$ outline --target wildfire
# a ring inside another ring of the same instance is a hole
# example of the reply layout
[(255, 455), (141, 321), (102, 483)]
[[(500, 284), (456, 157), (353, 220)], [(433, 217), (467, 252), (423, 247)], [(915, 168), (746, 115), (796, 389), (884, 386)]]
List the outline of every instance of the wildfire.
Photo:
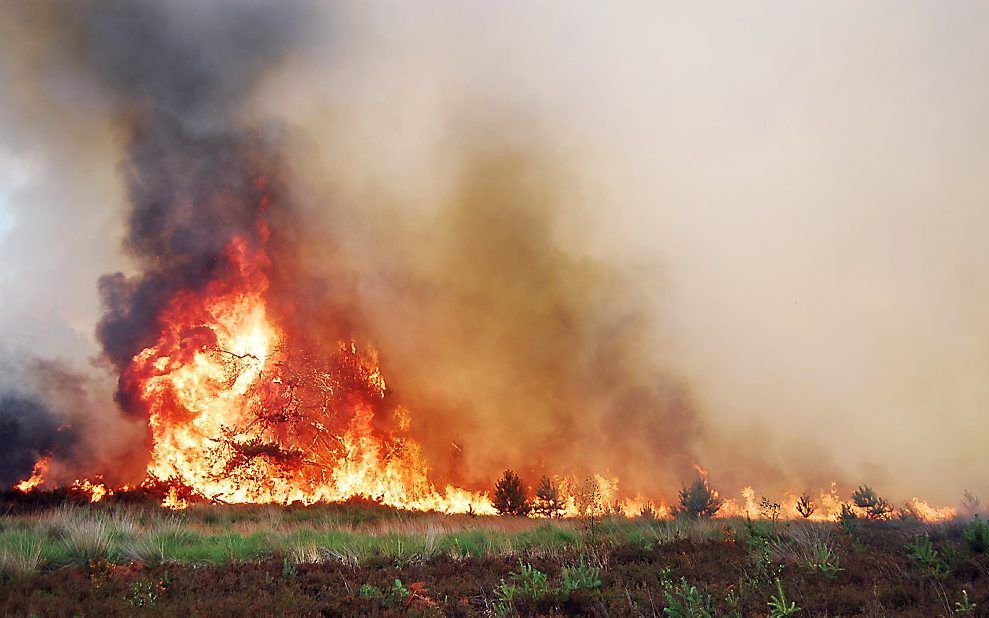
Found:
[(39, 459), (34, 465), (31, 476), (27, 479), (21, 481), (15, 485), (15, 489), (27, 493), (40, 487), (44, 482), (46, 474), (51, 462), (51, 458), (46, 456)]
[[(304, 355), (288, 345), (286, 333), (273, 322), (266, 308), (265, 296), (269, 283), (264, 271), (268, 258), (239, 238), (226, 250), (228, 276), (215, 280), (201, 292), (180, 292), (162, 318), (164, 326), (157, 344), (138, 353), (122, 379), (147, 405), (152, 436), (149, 478), (182, 485), (208, 499), (230, 503), (310, 503), (363, 497), (401, 508), (455, 512), (492, 513), (488, 497), (449, 486), (441, 493), (429, 482), (418, 444), (406, 435), (408, 411), (393, 410), (394, 422), (382, 431), (381, 404), (386, 388), (374, 351), (361, 352), (353, 342), (342, 344), (330, 355)], [(183, 508), (189, 501), (171, 489), (163, 502), (173, 508)]]
[[(440, 491), (429, 479), (429, 469), (415, 440), (409, 434), (413, 414), (404, 408), (387, 409), (384, 400), (386, 385), (373, 350), (362, 350), (352, 341), (333, 346), (311, 345), (287, 332), (268, 311), (269, 261), (264, 248), (268, 230), (259, 225), (261, 242), (234, 237), (225, 250), (217, 275), (201, 288), (178, 291), (159, 316), (161, 327), (155, 343), (136, 354), (121, 375), (121, 387), (145, 407), (151, 435), (150, 461), (143, 488), (164, 488), (162, 506), (180, 510), (201, 499), (222, 503), (297, 503), (336, 502), (358, 497), (405, 509), (480, 514), (495, 514), (489, 495), (448, 485)], [(657, 517), (671, 517), (675, 511), (670, 505), (641, 496), (621, 497), (617, 479), (596, 475), (581, 482), (572, 478), (557, 478), (564, 516), (575, 517), (616, 513), (632, 516), (648, 512)], [(843, 503), (834, 484), (815, 499), (811, 514), (800, 513), (798, 496), (786, 495), (780, 504), (761, 502), (752, 486), (743, 489), (740, 498), (721, 499), (708, 488), (721, 505), (716, 517), (766, 517), (768, 507), (775, 517), (832, 521), (840, 514)], [(914, 498), (902, 509), (928, 522), (953, 518), (955, 509), (936, 507)], [(115, 492), (99, 478), (76, 480), (69, 489), (96, 502)], [(24, 493), (43, 486), (51, 458), (39, 458), (30, 477), (15, 486)], [(707, 472), (697, 468), (706, 485)]]
[(73, 492), (88, 496), (92, 503), (98, 502), (108, 495), (112, 495), (113, 491), (108, 488), (102, 481), (98, 476), (96, 483), (87, 479), (83, 480), (76, 479), (70, 488)]

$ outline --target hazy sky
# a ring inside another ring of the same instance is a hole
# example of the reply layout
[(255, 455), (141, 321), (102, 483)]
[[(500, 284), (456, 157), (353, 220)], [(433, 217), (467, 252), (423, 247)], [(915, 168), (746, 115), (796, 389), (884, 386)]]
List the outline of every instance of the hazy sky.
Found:
[[(267, 78), (249, 109), (310, 137), (305, 176), (323, 175), (355, 205), (371, 199), (396, 217), (426, 222), (447, 193), (465, 135), (491, 134), (532, 147), (568, 178), (553, 234), (562, 251), (606, 262), (634, 275), (656, 314), (655, 355), (685, 379), (698, 403), (705, 428), (699, 458), (729, 481), (739, 457), (751, 462), (742, 468), (798, 486), (835, 477), (953, 502), (966, 486), (989, 495), (989, 183), (989, 4), (982, 2), (588, 2), (362, 3), (345, 10), (328, 4), (314, 36)], [(100, 314), (94, 281), (102, 273), (128, 266), (118, 248), (122, 199), (117, 169), (118, 147), (97, 88), (46, 62), (43, 43), (21, 33), (9, 60), (0, 63), (0, 330), (4, 348), (29, 348), (82, 363), (98, 352), (91, 331)]]

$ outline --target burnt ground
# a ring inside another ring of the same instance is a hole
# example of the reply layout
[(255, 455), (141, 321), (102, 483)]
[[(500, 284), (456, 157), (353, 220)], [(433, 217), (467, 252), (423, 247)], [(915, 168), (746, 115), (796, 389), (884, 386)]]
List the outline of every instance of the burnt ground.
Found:
[[(559, 588), (562, 566), (576, 562), (576, 554), (531, 551), (520, 557), (497, 556), (457, 559), (444, 555), (421, 561), (380, 557), (355, 565), (338, 558), (317, 564), (294, 564), (276, 559), (253, 563), (212, 566), (168, 564), (151, 567), (104, 563), (62, 567), (34, 574), (4, 577), (0, 591), (0, 610), (4, 615), (99, 616), (146, 614), (165, 615), (487, 615), (496, 610), (494, 589), (525, 561), (546, 574), (552, 590), (539, 599), (517, 598), (511, 610), (522, 615), (661, 615), (667, 604), (662, 579), (682, 579), (710, 596), (714, 615), (768, 615), (767, 603), (776, 591), (776, 570), (768, 576), (756, 550), (729, 534), (723, 539), (705, 542), (679, 541), (661, 545), (622, 545), (581, 553), (589, 562), (602, 565), (600, 588), (564, 594)], [(833, 578), (792, 563), (782, 566), (781, 579), (786, 596), (801, 608), (799, 615), (952, 616), (965, 589), (973, 606), (968, 616), (989, 616), (989, 555), (940, 545), (948, 572), (933, 573), (909, 557), (900, 531), (877, 529), (841, 536), (842, 568)], [(396, 578), (402, 581), (404, 593), (391, 594)], [(383, 593), (367, 594), (371, 585)]]

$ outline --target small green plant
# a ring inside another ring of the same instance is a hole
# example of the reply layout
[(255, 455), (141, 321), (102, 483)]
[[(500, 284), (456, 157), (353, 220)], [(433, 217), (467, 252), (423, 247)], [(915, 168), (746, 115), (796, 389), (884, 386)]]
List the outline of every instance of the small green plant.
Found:
[(869, 519), (886, 519), (890, 517), (894, 510), (892, 504), (887, 500), (879, 496), (871, 486), (867, 485), (863, 485), (852, 493), (852, 499), (855, 505), (864, 511), (866, 515)]
[(773, 532), (773, 526), (771, 522), (763, 520), (752, 520), (747, 514), (744, 523), (744, 533), (743, 538), (749, 550), (754, 551), (761, 552), (763, 548), (767, 547), (772, 539), (776, 537)]
[(410, 595), (409, 589), (403, 584), (401, 580), (396, 578), (394, 581), (392, 586), (385, 597), (386, 602), (391, 605), (396, 605), (406, 600)]
[(540, 601), (548, 597), (551, 592), (546, 574), (529, 564), (519, 561), (520, 566), (519, 571), (511, 572), (507, 583), (504, 579), (493, 591), (496, 600), (495, 612), (503, 616), (509, 613), (515, 601), (522, 599), (534, 601)]
[(962, 600), (955, 603), (955, 608), (954, 613), (959, 614), (966, 614), (973, 613), (975, 608), (977, 607), (977, 604), (971, 602), (967, 594), (967, 590), (962, 589)]
[(753, 587), (757, 588), (771, 583), (782, 576), (784, 566), (781, 564), (777, 564), (772, 561), (772, 550), (768, 542), (754, 552), (755, 574), (747, 577), (747, 583)]
[(733, 585), (728, 591), (726, 595), (725, 601), (731, 616), (740, 618), (742, 616), (741, 607), (741, 598), (739, 593)]
[(536, 600), (540, 600), (548, 596), (550, 591), (547, 575), (530, 564), (520, 562), (520, 567), (518, 572), (513, 572), (510, 576), (519, 589), (522, 596)]
[(520, 591), (515, 584), (506, 582), (503, 579), (500, 584), (493, 589), (493, 593), (495, 598), (494, 609), (495, 616), (505, 616), (509, 615), (516, 599), (521, 597)]
[(494, 494), (493, 505), (499, 514), (506, 515), (527, 516), (532, 508), (528, 499), (523, 482), (511, 469), (505, 471), (501, 479), (497, 481)]
[(794, 601), (788, 601), (782, 586), (781, 580), (778, 577), (775, 582), (778, 594), (770, 596), (770, 600), (767, 604), (769, 608), (769, 616), (772, 618), (783, 618), (788, 616), (792, 616), (801, 610)]
[(834, 577), (842, 570), (839, 556), (835, 554), (830, 545), (818, 538), (811, 547), (811, 555), (807, 561), (807, 565), (810, 570), (822, 573), (828, 577)]
[(406, 601), (410, 595), (410, 590), (404, 585), (400, 579), (395, 579), (392, 586), (386, 591), (368, 583), (362, 584), (358, 591), (358, 596), (363, 599), (369, 600), (387, 606), (396, 606)]
[(583, 557), (581, 557), (579, 564), (571, 567), (564, 567), (562, 570), (562, 587), (565, 593), (569, 595), (572, 592), (578, 590), (591, 590), (601, 587), (602, 583), (600, 579), (600, 568), (587, 565)]
[(910, 559), (914, 562), (930, 575), (937, 577), (941, 577), (946, 576), (949, 570), (947, 565), (941, 558), (940, 554), (934, 547), (927, 534), (916, 536), (913, 541), (908, 547)]
[(287, 559), (283, 559), (282, 572), (282, 576), (287, 579), (294, 577), (297, 573), (297, 569), (295, 565)]
[(124, 599), (125, 603), (132, 607), (150, 608), (154, 607), (158, 597), (158, 588), (155, 583), (147, 580), (137, 580), (130, 585)]
[(371, 584), (366, 583), (361, 585), (358, 592), (358, 596), (363, 599), (381, 602), (384, 598), (384, 595), (378, 587)]
[(679, 493), (679, 504), (678, 513), (692, 519), (710, 517), (716, 514), (723, 504), (716, 490), (712, 489), (703, 475), (699, 474), (691, 484), (682, 488)]
[(664, 615), (676, 618), (711, 618), (713, 614), (711, 595), (704, 593), (694, 585), (688, 584), (685, 578), (681, 577), (679, 582), (674, 582), (670, 575), (670, 569), (664, 567), (660, 572), (660, 578), (667, 607), (663, 611)]
[(975, 515), (974, 519), (965, 529), (963, 535), (966, 543), (970, 550), (976, 553), (985, 553), (989, 548), (989, 523), (980, 519), (978, 515)]

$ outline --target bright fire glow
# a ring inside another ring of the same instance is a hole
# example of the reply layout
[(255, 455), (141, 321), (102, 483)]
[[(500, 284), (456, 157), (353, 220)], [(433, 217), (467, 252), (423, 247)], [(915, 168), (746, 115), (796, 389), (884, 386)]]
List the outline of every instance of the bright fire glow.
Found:
[[(286, 351), (286, 334), (271, 321), (263, 298), (269, 284), (263, 269), (267, 258), (237, 240), (226, 251), (231, 273), (198, 293), (180, 292), (166, 312), (159, 342), (138, 354), (124, 375), (148, 405), (153, 447), (148, 473), (151, 478), (170, 483), (176, 482), (211, 500), (229, 503), (310, 503), (362, 497), (405, 509), (490, 513), (494, 511), (487, 496), (448, 486), (441, 492), (429, 481), (419, 445), (406, 435), (407, 413), (396, 409), (392, 423), (382, 423), (380, 403), (386, 388), (373, 351), (361, 352), (353, 342), (340, 345), (326, 358), (301, 358)], [(189, 502), (172, 488), (164, 501), (167, 507), (181, 508)]]
[[(221, 503), (297, 503), (336, 502), (358, 497), (405, 509), (482, 514), (495, 514), (489, 495), (447, 485), (441, 491), (432, 483), (418, 443), (408, 435), (412, 414), (404, 408), (387, 409), (383, 403), (386, 387), (373, 350), (361, 351), (354, 342), (300, 346), (273, 319), (266, 304), (268, 259), (262, 247), (252, 247), (245, 239), (234, 239), (226, 249), (221, 274), (201, 289), (179, 291), (163, 312), (157, 341), (135, 356), (120, 378), (123, 385), (146, 405), (152, 443), (145, 487), (166, 487), (162, 506), (181, 510), (199, 498)], [(617, 513), (671, 518), (675, 509), (663, 501), (620, 495), (618, 479), (596, 475), (581, 482), (572, 478), (557, 478), (564, 517)], [(766, 509), (752, 487), (745, 487), (739, 498), (724, 499), (716, 517), (766, 517)], [(835, 521), (843, 505), (834, 484), (813, 499), (815, 510), (805, 518), (814, 521)], [(936, 507), (914, 498), (902, 510), (929, 522), (954, 518), (955, 508)], [(96, 502), (115, 492), (100, 478), (74, 481), (70, 489)], [(43, 486), (52, 459), (45, 456), (37, 461), (31, 476), (14, 486), (25, 493)], [(787, 494), (778, 506), (778, 516), (789, 520), (805, 516), (797, 510), (799, 496)]]
[(27, 479), (21, 481), (15, 485), (15, 489), (27, 493), (40, 487), (44, 482), (46, 473), (51, 462), (50, 457), (41, 457), (34, 465), (31, 476)]

